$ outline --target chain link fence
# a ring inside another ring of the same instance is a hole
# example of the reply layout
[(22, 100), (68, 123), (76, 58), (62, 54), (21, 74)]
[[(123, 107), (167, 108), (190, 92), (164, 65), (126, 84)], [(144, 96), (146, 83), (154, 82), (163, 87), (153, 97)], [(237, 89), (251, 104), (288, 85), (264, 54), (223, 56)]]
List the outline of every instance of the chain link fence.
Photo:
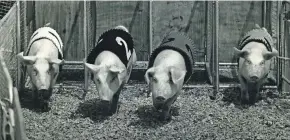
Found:
[[(1, 1), (0, 4), (0, 19), (1, 17), (0, 24), (0, 35), (1, 33), (0, 40), (0, 49), (2, 52), (3, 58), (5, 62), (14, 81), (12, 82), (15, 82), (16, 76), (16, 72), (17, 60), (15, 57), (17, 51), (16, 42), (16, 8), (15, 1)], [(0, 85), (0, 89), (4, 89), (5, 88), (4, 86), (6, 85)], [(0, 77), (3, 77), (3, 75), (0, 75)]]
[(0, 19), (2, 19), (8, 12), (12, 7), (14, 5), (15, 1), (0, 1)]
[[(129, 11), (121, 11), (127, 14), (133, 15), (132, 22), (128, 17), (125, 19), (118, 17), (114, 14), (106, 14), (110, 17), (107, 19), (102, 19), (104, 8), (108, 6), (114, 7), (110, 9), (115, 9), (114, 5), (120, 7), (120, 4), (100, 2), (93, 1), (83, 2), (78, 2), (80, 9), (76, 13), (77, 27), (71, 27), (69, 32), (70, 25), (66, 24), (65, 28), (58, 26), (63, 26), (55, 21), (63, 20), (62, 17), (72, 16), (74, 18), (72, 15), (66, 15), (70, 12), (64, 11), (64, 15), (56, 15), (55, 17), (35, 18), (37, 7), (35, 3), (38, 3), (38, 10), (45, 6), (42, 2), (28, 1), (19, 1), (19, 26), (20, 35), (17, 37), (16, 28), (17, 22), (16, 14), (15, 1), (5, 1), (0, 3), (0, 10), (1, 22), (0, 33), (5, 35), (0, 37), (1, 45), (1, 49), (3, 52), (4, 57), (15, 83), (16, 73), (17, 69), (16, 68), (17, 63), (15, 58), (16, 52), (25, 51), (31, 35), (35, 29), (48, 21), (52, 20), (53, 24), (60, 34), (82, 34), (86, 29), (86, 36), (77, 38), (63, 35), (63, 39), (64, 43), (69, 43), (70, 48), (78, 40), (85, 40), (83, 41), (78, 41), (80, 45), (82, 52), (74, 51), (78, 49), (69, 49), (63, 54), (74, 54), (76, 53), (83, 54), (75, 60), (70, 61), (64, 66), (71, 70), (75, 69), (83, 71), (82, 61), (80, 57), (85, 57), (89, 50), (94, 47), (95, 42), (100, 32), (117, 23), (115, 20), (121, 18), (118, 23), (122, 23), (126, 26), (131, 26), (135, 14), (134, 14)], [(213, 62), (215, 59), (212, 47), (214, 44), (214, 36), (213, 32), (214, 26), (213, 20), (214, 14), (213, 2), (207, 2), (205, 7), (206, 11), (205, 22), (204, 27), (206, 36), (203, 44), (206, 52), (205, 60), (204, 61), (209, 75), (210, 83), (213, 83), (213, 77), (215, 77), (214, 70), (217, 64), (215, 66)], [(277, 30), (273, 27), (276, 27), (277, 18), (276, 4), (271, 4), (272, 8), (271, 9), (275, 9), (269, 12), (272, 14), (265, 18), (269, 19), (264, 21), (270, 21), (267, 26), (271, 26), (270, 30), (275, 37), (278, 35)], [(61, 11), (61, 6), (57, 7), (57, 2), (47, 5), (51, 11), (56, 7), (55, 11)], [(140, 11), (145, 11), (144, 7), (147, 5), (141, 4), (136, 8), (140, 15), (138, 17), (145, 16), (149, 16), (145, 14), (140, 14)], [(77, 10), (77, 5), (72, 3), (70, 9), (71, 10)], [(141, 45), (147, 39), (141, 40), (137, 39)], [(123, 7), (130, 6), (126, 3), (121, 3)], [(145, 49), (145, 47), (139, 45), (138, 48)], [(19, 75), (26, 72), (18, 71)], [(20, 38), (18, 46), (17, 44), (17, 38)], [(58, 3), (64, 5), (65, 1)], [(136, 31), (139, 26), (136, 26), (134, 30)], [(36, 26), (36, 20), (40, 23)], [(12, 11), (8, 15), (8, 11)], [(142, 32), (138, 28), (138, 32)], [(19, 79), (19, 81), (23, 81), (23, 79)], [(223, 65), (223, 62), (218, 64)], [(231, 63), (224, 63), (227, 65)], [(144, 28), (145, 31), (148, 27)], [(63, 31), (65, 29), (68, 31)]]

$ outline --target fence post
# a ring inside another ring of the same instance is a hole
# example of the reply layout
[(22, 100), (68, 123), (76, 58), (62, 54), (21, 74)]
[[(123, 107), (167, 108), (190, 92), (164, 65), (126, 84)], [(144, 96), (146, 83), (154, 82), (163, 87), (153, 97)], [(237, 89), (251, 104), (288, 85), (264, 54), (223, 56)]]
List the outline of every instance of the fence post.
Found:
[[(16, 54), (20, 53), (21, 51), (21, 32), (20, 27), (21, 23), (20, 16), (20, 1), (18, 0), (16, 2), (16, 20), (17, 18), (16, 23), (16, 42), (17, 50)], [(19, 60), (17, 58), (17, 75), (16, 86), (20, 93), (21, 92), (23, 91), (22, 77), (21, 64)]]
[[(83, 28), (84, 33), (83, 38), (84, 36), (83, 40), (84, 38), (84, 52), (85, 60), (86, 60), (88, 52), (87, 47), (87, 9), (86, 5), (87, 5), (85, 0), (84, 0), (83, 7), (84, 11), (83, 9), (83, 25), (84, 23)], [(84, 86), (84, 93), (82, 99), (84, 100), (86, 96), (88, 89), (89, 84), (88, 77), (88, 70), (84, 65), (84, 81), (85, 79)]]
[(210, 95), (211, 100), (216, 98), (216, 95), (219, 91), (219, 44), (218, 39), (219, 21), (219, 12), (218, 1), (214, 1), (213, 8), (213, 19), (214, 17), (213, 24), (214, 26), (213, 31), (214, 35), (213, 36), (213, 47), (212, 45), (213, 51), (213, 80), (214, 90), (212, 95)]
[(268, 28), (266, 27), (267, 17), (267, 1), (263, 1), (262, 4), (262, 27)]
[(153, 38), (152, 23), (152, 0), (150, 0), (149, 3), (149, 42), (150, 40), (149, 48), (148, 61), (152, 52), (153, 46)]

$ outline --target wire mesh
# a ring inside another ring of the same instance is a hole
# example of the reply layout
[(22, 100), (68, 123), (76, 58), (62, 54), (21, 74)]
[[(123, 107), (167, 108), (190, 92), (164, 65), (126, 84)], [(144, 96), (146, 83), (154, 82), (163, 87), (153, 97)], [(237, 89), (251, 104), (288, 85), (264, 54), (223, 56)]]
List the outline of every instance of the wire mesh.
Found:
[(290, 60), (289, 62), (290, 54), (289, 42), (290, 36), (290, 3), (286, 2), (283, 2), (282, 7), (282, 13), (280, 13), (281, 15), (282, 20), (281, 21), (281, 28), (282, 34), (281, 32), (280, 50), (279, 50), (281, 57), (279, 57), (280, 61), (281, 74), (280, 75), (281, 80), (282, 92), (290, 92), (290, 73), (289, 75)]
[(14, 5), (15, 1), (0, 1), (0, 20), (5, 16), (12, 7)]
[[(32, 14), (32, 13), (28, 11), (33, 10), (33, 8), (32, 7), (28, 8), (27, 7), (34, 3), (33, 1), (29, 2), (25, 1), (18, 1), (17, 4), (18, 4), (17, 9), (18, 7), (17, 24), (17, 28), (16, 28), (18, 33), (17, 40), (17, 53), (19, 53), (23, 51), (25, 52), (27, 49), (28, 42), (30, 38), (31, 34), (32, 35), (35, 24), (31, 24), (31, 18), (30, 19), (27, 17), (31, 17)], [(19, 63), (18, 62), (17, 77), (17, 86), (19, 90), (21, 93), (25, 86), (32, 86), (28, 84), (29, 78), (26, 74), (26, 67), (23, 65)]]
[[(1, 19), (0, 22), (0, 35), (1, 33), (0, 40), (0, 49), (2, 52), (4, 60), (6, 64), (13, 79), (15, 79), (16, 75), (16, 70), (17, 61), (15, 57), (16, 53), (16, 27), (16, 6), (14, 5), (8, 9), (9, 6), (14, 3), (11, 1), (9, 2), (1, 2), (0, 9), (2, 9), (1, 16), (4, 15)], [(1, 84), (0, 89), (4, 89), (3, 84), (2, 86)], [(4, 12), (6, 9), (6, 13)]]
[[(135, 14), (139, 18), (135, 20), (138, 20), (147, 17), (151, 19), (152, 24), (156, 24), (159, 20), (153, 19), (156, 12), (156, 4), (153, 3), (152, 7), (153, 11), (152, 10), (150, 11), (150, 4), (144, 4), (147, 2), (134, 2), (134, 4), (127, 2), (104, 2), (88, 1), (85, 6), (87, 7), (84, 9), (83, 8), (76, 14), (83, 15), (83, 11), (85, 9), (86, 17), (86, 23), (82, 22), (83, 16), (79, 16), (77, 23), (77, 26), (82, 26), (86, 27), (87, 43), (87, 51), (94, 47), (94, 44), (98, 36), (105, 30), (115, 25), (119, 24), (123, 24), (126, 26), (132, 26), (133, 19)], [(199, 23), (206, 23), (204, 24), (193, 25), (196, 26), (203, 26), (202, 28), (207, 27), (201, 31), (204, 31), (205, 37), (199, 40), (204, 45), (205, 55), (205, 63), (200, 63), (200, 65), (206, 65), (211, 83), (213, 82), (214, 63), (213, 46), (213, 28), (214, 24), (213, 17), (213, 2), (209, 1), (205, 3), (193, 3), (189, 8), (195, 7), (197, 5), (200, 11), (195, 14), (198, 18), (203, 19), (198, 21), (193, 21)], [(34, 17), (32, 12), (35, 8), (32, 2), (20, 1), (20, 38), (20, 47), (18, 51), (12, 51), (11, 53), (16, 54), (14, 52), (24, 51), (28, 43), (31, 34), (33, 33), (35, 26), (32, 22), (32, 20), (39, 20)], [(148, 29), (148, 36), (150, 36), (150, 30), (156, 32), (155, 26), (151, 25), (146, 28), (144, 23), (140, 26), (136, 26), (130, 28), (134, 32), (134, 36), (138, 36), (136, 40), (140, 45), (136, 46), (139, 50), (139, 54), (142, 49), (147, 49), (147, 53), (143, 53), (146, 55), (150, 54), (148, 49), (150, 45), (150, 37), (146, 37), (142, 41), (142, 37), (135, 35), (138, 27), (138, 33), (139, 32), (143, 32)], [(65, 68), (72, 69), (83, 70), (82, 60), (74, 61), (79, 63), (76, 65), (67, 64)], [(274, 27), (276, 24), (275, 15), (269, 17), (273, 18), (269, 24), (270, 26)], [(78, 30), (75, 34), (81, 33), (85, 28), (81, 27), (76, 29)], [(63, 31), (59, 26), (61, 25), (55, 23), (56, 28), (60, 28), (59, 30), (64, 32), (60, 34), (68, 34)], [(230, 66), (235, 65), (231, 63), (219, 63), (219, 65), (223, 65)], [(271, 32), (275, 35), (277, 35), (276, 29), (271, 28)], [(129, 7), (130, 10), (126, 11), (123, 10), (123, 7)], [(120, 12), (117, 15), (110, 11), (114, 11), (116, 10)], [(64, 42), (74, 42), (69, 40), (65, 37)], [(52, 20), (60, 20), (59, 16)], [(146, 61), (147, 57), (142, 57), (141, 59)], [(148, 15), (146, 17), (146, 8), (143, 7), (147, 7), (147, 11)], [(188, 9), (186, 13), (190, 13), (190, 9)], [(150, 12), (153, 13), (153, 17), (150, 16)], [(146, 42), (147, 39), (147, 45), (141, 42)], [(72, 52), (71, 54), (78, 53), (80, 52)], [(50, 7), (55, 6), (52, 3)], [(138, 14), (134, 13), (137, 8), (137, 13)], [(107, 18), (105, 20), (104, 16), (105, 14)], [(140, 21), (134, 21), (140, 24)], [(103, 11), (106, 7), (107, 11)], [(16, 46), (14, 42), (14, 50)], [(70, 51), (74, 51), (77, 49), (73, 49)], [(62, 10), (59, 7), (58, 11)], [(225, 73), (220, 73), (221, 76)], [(206, 9), (206, 10), (201, 10), (202, 8)], [(76, 11), (78, 9), (71, 9)], [(270, 11), (274, 13), (277, 11)], [(147, 19), (149, 24), (151, 22)], [(6, 39), (8, 37), (2, 36)], [(59, 4), (65, 4), (63, 2)], [(209, 7), (207, 9), (205, 7), (205, 6)], [(38, 7), (39, 10), (42, 7)], [(123, 16), (127, 16), (124, 19)], [(161, 35), (156, 37), (162, 37)], [(186, 18), (183, 20), (187, 21)], [(85, 49), (83, 50), (86, 54)], [(112, 7), (108, 9), (107, 7)], [(221, 53), (219, 51), (219, 56)], [(205, 13), (199, 12), (201, 11)], [(154, 45), (154, 39), (153, 42)]]

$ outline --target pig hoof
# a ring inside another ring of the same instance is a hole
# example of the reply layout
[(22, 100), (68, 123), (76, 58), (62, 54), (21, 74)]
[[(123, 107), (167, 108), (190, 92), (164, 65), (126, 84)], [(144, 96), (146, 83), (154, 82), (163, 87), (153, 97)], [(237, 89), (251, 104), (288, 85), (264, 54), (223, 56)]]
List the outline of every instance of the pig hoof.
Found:
[(45, 102), (40, 105), (42, 106), (40, 106), (42, 111), (46, 112), (50, 110), (50, 108), (48, 102)]
[(159, 120), (165, 122), (171, 121), (172, 117), (171, 115), (166, 115), (168, 116), (161, 115), (160, 117), (159, 115)]

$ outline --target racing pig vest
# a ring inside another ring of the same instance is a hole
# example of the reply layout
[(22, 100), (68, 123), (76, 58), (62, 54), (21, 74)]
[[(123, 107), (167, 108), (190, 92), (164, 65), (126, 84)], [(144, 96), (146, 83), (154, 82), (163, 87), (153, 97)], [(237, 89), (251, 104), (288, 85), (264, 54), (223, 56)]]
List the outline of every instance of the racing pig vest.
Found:
[(123, 30), (119, 29), (110, 29), (103, 33), (99, 38), (95, 47), (92, 49), (87, 58), (87, 63), (94, 64), (95, 62), (96, 57), (102, 52), (105, 51), (109, 51), (115, 54), (122, 62), (126, 67), (129, 61), (132, 56), (134, 47), (133, 40), (132, 36), (127, 32)]
[(241, 40), (238, 47), (239, 47), (238, 49), (242, 50), (244, 46), (251, 42), (256, 42), (264, 44), (268, 51), (272, 52), (273, 42), (273, 40), (271, 36), (267, 31), (262, 28), (258, 28), (260, 29), (254, 29), (246, 33), (246, 34)]
[[(33, 33), (33, 34), (30, 39), (30, 41), (27, 50), (27, 51), (23, 54), (27, 56), (29, 54), (32, 44), (37, 41), (43, 39), (47, 39), (51, 41), (55, 46), (58, 50), (58, 59), (62, 60), (63, 58), (63, 43), (58, 33), (53, 29), (49, 27), (42, 27), (38, 29)], [(62, 71), (62, 65), (59, 66), (59, 71)]]
[[(273, 42), (273, 40), (271, 36), (265, 29), (261, 28), (257, 29), (254, 29), (246, 33), (245, 37), (244, 35), (240, 42), (238, 46), (238, 49), (242, 50), (244, 46), (251, 42), (256, 42), (264, 44), (268, 51), (271, 52), (272, 52)], [(237, 61), (238, 63), (239, 66), (239, 57)]]
[(195, 61), (194, 60), (194, 48), (192, 40), (190, 39), (185, 35), (179, 32), (171, 32), (167, 34), (160, 45), (154, 50), (153, 51), (150, 57), (148, 65), (148, 69), (152, 67), (154, 63), (154, 61), (157, 56), (161, 51), (170, 49), (178, 52), (182, 55), (185, 61), (187, 72), (185, 76), (184, 83), (186, 83), (190, 78), (193, 73), (193, 66)]
[(38, 29), (37, 29), (33, 34), (30, 39), (30, 40), (27, 51), (26, 51), (25, 55), (28, 55), (30, 51), (32, 44), (37, 41), (43, 39), (47, 39), (51, 41), (55, 46), (58, 50), (58, 59), (62, 60), (63, 58), (63, 44), (61, 39), (57, 32), (53, 29), (49, 27), (42, 27)]

